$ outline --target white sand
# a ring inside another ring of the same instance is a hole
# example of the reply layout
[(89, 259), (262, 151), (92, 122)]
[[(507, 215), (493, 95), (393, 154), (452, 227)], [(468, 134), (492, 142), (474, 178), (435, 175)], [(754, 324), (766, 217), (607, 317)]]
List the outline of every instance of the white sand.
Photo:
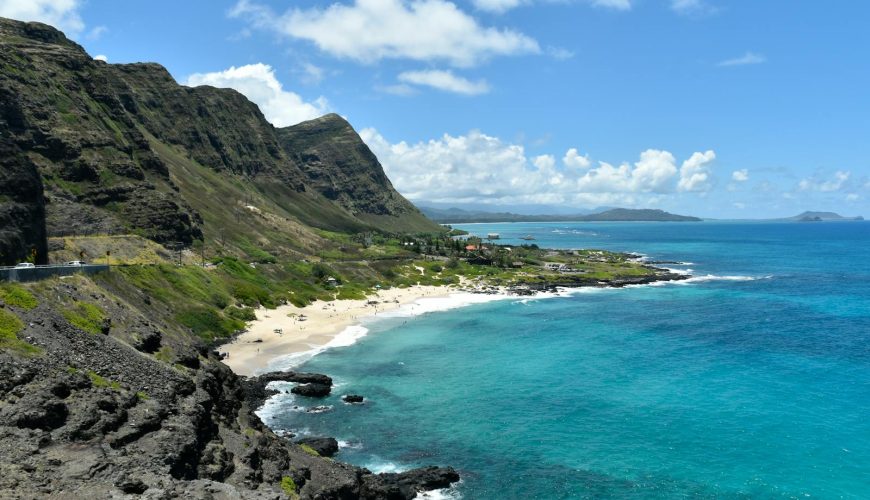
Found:
[[(229, 355), (223, 361), (237, 374), (249, 376), (263, 371), (270, 361), (277, 357), (309, 351), (327, 344), (348, 327), (359, 323), (362, 318), (393, 310), (423, 298), (445, 297), (456, 290), (450, 287), (418, 286), (382, 290), (364, 300), (338, 300), (330, 302), (318, 301), (302, 308), (291, 305), (284, 305), (272, 310), (261, 308), (256, 311), (257, 319), (249, 324), (248, 329), (232, 343), (221, 346), (218, 350)], [(275, 329), (280, 329), (282, 333), (276, 333)], [(369, 303), (377, 300), (377, 304)], [(305, 320), (300, 319), (304, 314)]]

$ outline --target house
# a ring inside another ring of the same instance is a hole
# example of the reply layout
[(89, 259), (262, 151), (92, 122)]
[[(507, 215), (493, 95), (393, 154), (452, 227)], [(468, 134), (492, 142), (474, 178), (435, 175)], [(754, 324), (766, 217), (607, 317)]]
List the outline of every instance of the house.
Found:
[(473, 245), (469, 244), (471, 245), (466, 245), (465, 250), (468, 251), (475, 251), (479, 249), (480, 248), (476, 245)]
[(490, 240), (495, 240), (500, 239), (500, 237), (499, 233), (488, 233), (487, 235), (487, 239)]
[(511, 263), (511, 266), (514, 268), (522, 268), (524, 264), (522, 261), (515, 261)]
[(338, 283), (337, 279), (331, 276), (330, 276), (326, 278), (326, 283), (329, 285), (334, 286)]

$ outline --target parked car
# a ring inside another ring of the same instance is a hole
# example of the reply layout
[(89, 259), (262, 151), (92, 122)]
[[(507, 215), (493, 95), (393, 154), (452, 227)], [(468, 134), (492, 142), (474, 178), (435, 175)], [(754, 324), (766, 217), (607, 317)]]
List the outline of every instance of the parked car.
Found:
[(75, 261), (70, 261), (65, 264), (67, 266), (82, 266), (86, 265), (86, 262), (77, 260), (73, 260)]
[(33, 268), (36, 266), (32, 263), (23, 262), (15, 265), (15, 269), (26, 269)]

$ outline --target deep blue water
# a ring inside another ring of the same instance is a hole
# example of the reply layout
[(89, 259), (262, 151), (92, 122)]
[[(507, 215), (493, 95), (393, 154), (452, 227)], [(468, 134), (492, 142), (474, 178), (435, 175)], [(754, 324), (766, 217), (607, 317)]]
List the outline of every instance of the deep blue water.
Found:
[[(274, 427), (337, 437), (350, 444), (336, 458), (378, 469), (435, 464), (453, 464), (464, 477), (456, 492), (466, 499), (543, 498), (804, 497), (869, 498), (870, 490), (870, 223), (535, 223), (460, 225), (473, 233), (500, 232), (505, 243), (521, 243), (518, 237), (531, 233), (541, 247), (596, 248), (641, 252), (653, 259), (687, 261), (694, 275), (709, 278), (686, 284), (589, 291), (562, 297), (527, 301), (505, 300), (420, 316), (412, 320), (383, 320), (355, 345), (327, 351), (308, 362), (303, 369), (331, 374), (341, 385), (325, 403), (335, 406), (331, 412), (312, 415), (289, 410), (292, 400), (275, 401), (266, 422)], [(346, 406), (337, 399), (343, 393), (360, 393), (370, 399), (366, 406)]]

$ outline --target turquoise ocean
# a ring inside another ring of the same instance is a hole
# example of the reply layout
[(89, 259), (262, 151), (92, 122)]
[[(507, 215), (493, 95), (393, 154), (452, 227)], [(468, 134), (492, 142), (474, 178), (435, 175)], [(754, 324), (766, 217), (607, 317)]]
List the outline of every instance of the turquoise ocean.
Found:
[[(870, 498), (870, 222), (790, 223), (709, 222), (698, 223), (529, 223), (456, 225), (475, 234), (500, 233), (504, 244), (521, 244), (520, 236), (533, 235), (539, 246), (557, 248), (599, 248), (642, 253), (650, 259), (682, 262), (668, 267), (690, 271), (695, 278), (684, 283), (611, 289), (586, 289), (546, 298), (496, 300), (418, 315), (401, 314), (365, 323), (368, 334), (350, 345), (325, 350), (296, 369), (330, 374), (338, 384), (331, 397), (314, 403), (333, 407), (317, 415), (303, 411), (311, 403), (280, 394), (260, 412), (269, 426), (308, 435), (332, 435), (342, 442), (338, 459), (379, 471), (400, 470), (431, 464), (455, 466), (463, 482), (440, 495), (470, 499), (571, 498)], [(365, 405), (343, 405), (341, 394), (364, 394)]]

